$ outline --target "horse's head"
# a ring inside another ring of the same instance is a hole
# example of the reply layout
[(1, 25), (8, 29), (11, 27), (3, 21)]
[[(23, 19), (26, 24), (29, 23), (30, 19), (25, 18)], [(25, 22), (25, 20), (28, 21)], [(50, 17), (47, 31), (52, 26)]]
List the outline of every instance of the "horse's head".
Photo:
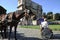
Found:
[(34, 15), (35, 14), (31, 11), (33, 10), (27, 9), (25, 9), (24, 12), (25, 12), (24, 16), (27, 18), (28, 18)]
[(24, 16), (26, 17), (30, 17), (29, 12), (30, 14), (30, 10), (26, 9), (23, 11), (25, 12)]

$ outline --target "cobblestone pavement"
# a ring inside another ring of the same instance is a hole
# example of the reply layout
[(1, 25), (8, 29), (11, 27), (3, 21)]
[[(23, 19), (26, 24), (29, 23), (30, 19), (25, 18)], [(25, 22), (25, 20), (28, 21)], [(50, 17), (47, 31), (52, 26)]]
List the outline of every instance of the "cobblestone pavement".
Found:
[[(36, 29), (23, 28), (17, 28), (17, 39), (20, 40), (43, 40), (41, 39), (40, 30)], [(60, 40), (60, 31), (53, 31), (54, 35), (54, 39), (48, 39), (51, 40)], [(11, 40), (14, 40), (14, 33), (12, 31)], [(9, 40), (7, 39), (2, 39), (5, 40)], [(1, 38), (0, 40), (2, 40)], [(13, 27), (13, 29), (14, 29), (14, 28)]]

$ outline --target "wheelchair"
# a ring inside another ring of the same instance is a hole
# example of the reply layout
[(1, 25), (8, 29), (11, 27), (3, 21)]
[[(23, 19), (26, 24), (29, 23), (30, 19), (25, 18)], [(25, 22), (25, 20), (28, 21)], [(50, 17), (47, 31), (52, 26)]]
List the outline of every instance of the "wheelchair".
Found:
[(51, 32), (48, 28), (44, 28), (41, 32), (42, 39), (49, 39), (53, 38), (53, 32)]

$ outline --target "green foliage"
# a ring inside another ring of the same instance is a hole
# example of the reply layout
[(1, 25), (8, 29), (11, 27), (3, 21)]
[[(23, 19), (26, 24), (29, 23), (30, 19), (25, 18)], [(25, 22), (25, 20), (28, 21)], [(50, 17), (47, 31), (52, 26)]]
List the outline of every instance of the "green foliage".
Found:
[(51, 19), (47, 19), (48, 22), (52, 22), (56, 20)]
[(55, 19), (58, 20), (60, 20), (60, 13), (56, 13), (55, 15)]
[(40, 27), (36, 25), (32, 26), (34, 25), (29, 25), (31, 26), (21, 26), (21, 28), (27, 28), (36, 29), (40, 29)]
[[(49, 25), (49, 28), (55, 31), (60, 31), (60, 25)], [(36, 26), (29, 25), (31, 26), (21, 26), (18, 28), (27, 28), (36, 29), (40, 29), (40, 26), (38, 25), (34, 25)]]
[(49, 25), (49, 28), (56, 31), (60, 31), (60, 25)]
[(43, 17), (47, 18), (47, 14), (44, 12), (42, 16), (45, 16)]
[(47, 19), (53, 19), (53, 12), (48, 12), (47, 15)]

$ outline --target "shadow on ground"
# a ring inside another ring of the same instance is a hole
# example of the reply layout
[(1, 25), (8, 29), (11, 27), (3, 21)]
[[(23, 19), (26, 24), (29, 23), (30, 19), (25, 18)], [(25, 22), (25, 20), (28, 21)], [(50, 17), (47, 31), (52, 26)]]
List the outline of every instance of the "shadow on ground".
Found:
[[(30, 37), (26, 37), (25, 38), (24, 33), (17, 33), (16, 38), (17, 36), (17, 40), (43, 40), (39, 38)], [(14, 40), (14, 32), (12, 32), (11, 35), (10, 40)], [(8, 32), (6, 40), (7, 39), (9, 38), (8, 34), (9, 34)]]
[(60, 34), (54, 34), (54, 39), (60, 39)]
[[(20, 40), (40, 40), (42, 39), (31, 37), (24, 37), (24, 33), (17, 33), (17, 39)], [(15, 37), (10, 37), (13, 38)], [(12, 34), (13, 36), (13, 33)]]
[[(41, 40), (43, 39), (32, 37), (25, 37), (24, 33), (17, 33), (16, 38), (17, 36), (17, 40)], [(53, 38), (50, 39), (60, 39), (60, 34), (52, 34), (54, 35)], [(12, 32), (11, 35), (11, 40), (15, 39), (14, 38), (14, 32)], [(9, 31), (7, 34), (7, 38), (5, 39), (8, 39), (9, 35), (8, 37)]]

